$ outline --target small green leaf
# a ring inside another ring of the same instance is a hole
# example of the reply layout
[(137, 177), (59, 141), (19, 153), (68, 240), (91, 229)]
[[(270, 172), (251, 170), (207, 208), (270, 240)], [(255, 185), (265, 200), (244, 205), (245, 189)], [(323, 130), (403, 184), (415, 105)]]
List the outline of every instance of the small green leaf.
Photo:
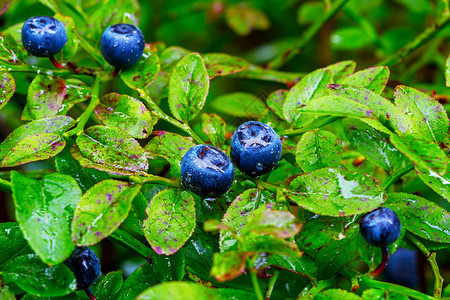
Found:
[(124, 279), (123, 278), (123, 270), (116, 271), (110, 272), (92, 287), (92, 292), (97, 299), (116, 299), (117, 294), (121, 288), (123, 284)]
[(125, 280), (121, 289), (117, 297), (118, 300), (134, 299), (142, 292), (147, 288), (148, 288), (159, 283), (159, 274), (155, 273), (151, 264), (149, 263), (145, 263), (137, 269)]
[(15, 0), (3, 0), (1, 1), (0, 12), (0, 16), (4, 14), (8, 9), (13, 2)]
[(16, 89), (16, 86), (14, 78), (10, 73), (0, 71), (0, 110), (7, 104), (9, 100), (13, 95)]
[(449, 119), (445, 110), (441, 104), (435, 99), (415, 89), (405, 86), (397, 86), (394, 93), (395, 95), (395, 104), (409, 117), (415, 128), (417, 134), (418, 134), (425, 139), (433, 140), (439, 143), (444, 139), (448, 131)]
[(327, 167), (340, 167), (343, 153), (341, 140), (331, 132), (319, 130), (320, 131), (309, 131), (305, 133), (297, 144), (296, 153), (296, 160), (299, 166), (306, 172), (311, 172), (315, 170)]
[(0, 145), (0, 159), (3, 159), (18, 143), (27, 138), (37, 134), (46, 133), (53, 133), (62, 132), (67, 125), (71, 123), (73, 119), (67, 116), (54, 116), (56, 117), (51, 117), (32, 121), (17, 128), (11, 133), (7, 137)]
[(255, 95), (249, 93), (237, 92), (223, 95), (216, 98), (212, 101), (211, 105), (216, 111), (237, 117), (247, 117), (253, 119), (257, 118), (265, 111), (266, 107), (265, 103), (259, 98)]
[(65, 79), (66, 88), (66, 92), (61, 108), (58, 112), (59, 115), (64, 115), (77, 103), (85, 101), (89, 99), (91, 95), (91, 88), (81, 81), (73, 78)]
[(304, 254), (302, 257), (292, 257), (274, 254), (269, 259), (267, 263), (269, 266), (280, 267), (287, 270), (291, 270), (311, 277), (316, 277), (317, 271), (317, 267), (314, 260), (309, 256)]
[(223, 145), (226, 139), (226, 124), (224, 120), (220, 116), (216, 114), (208, 114), (204, 113), (201, 115), (202, 125), (202, 131), (208, 136), (210, 140), (213, 145), (220, 148), (221, 145)]
[(313, 250), (318, 249), (325, 245), (329, 244), (331, 239), (337, 240), (341, 239), (346, 236), (344, 233), (344, 225), (339, 218), (321, 217), (310, 220), (303, 226), (298, 239), (297, 240), (300, 248), (306, 250)]
[(358, 23), (358, 26), (347, 26), (333, 30), (330, 38), (332, 50), (349, 51), (347, 52), (363, 49), (369, 45), (372, 42), (373, 38), (364, 31)]
[(158, 279), (160, 282), (167, 281), (179, 281), (183, 279), (186, 274), (186, 258), (182, 250), (170, 256), (160, 255), (155, 255), (152, 259), (152, 264), (154, 268), (155, 273), (158, 274)]
[(283, 110), (283, 108), (284, 102), (289, 92), (289, 90), (280, 89), (275, 91), (270, 94), (269, 95), (266, 100), (267, 105), (270, 109), (276, 113), (276, 115), (282, 119), (284, 119)]
[[(5, 284), (3, 279), (4, 278), (0, 277), (0, 300), (16, 300), (16, 298), (14, 294), (8, 286), (8, 285)], [(2, 11), (2, 10), (0, 7), (0, 16)], [(25, 300), (27, 299), (23, 298), (21, 299), (25, 299)]]
[(170, 77), (169, 88), (169, 93), (168, 100), (170, 109), (173, 115), (178, 119), (182, 121), (191, 121), (201, 110), (205, 103), (209, 88), (209, 78), (203, 61), (200, 55), (196, 53), (193, 53), (186, 56), (177, 63)]
[(191, 52), (191, 51), (188, 50), (181, 47), (176, 46), (172, 46), (165, 49), (164, 50), (161, 54), (161, 63), (163, 70), (171, 72), (176, 65), (180, 60)]
[(132, 89), (139, 90), (143, 90), (154, 82), (159, 72), (161, 67), (159, 58), (156, 53), (152, 52), (147, 52), (142, 56), (145, 58), (140, 60), (135, 64), (129, 68), (123, 71), (120, 75), (125, 84)]
[(438, 145), (431, 141), (427, 140), (422, 140), (410, 135), (402, 137), (392, 134), (390, 140), (395, 147), (418, 166), (423, 169), (435, 172), (439, 175), (445, 174), (448, 166), (448, 162), (447, 157), (445, 153)]
[(446, 61), (445, 66), (445, 70), (446, 86), (449, 87), (450, 87), (450, 55), (449, 55)]
[(100, 102), (95, 109), (95, 113), (97, 117), (103, 124), (107, 126), (120, 128), (133, 137), (138, 138), (146, 138), (152, 130), (158, 119), (156, 115), (150, 113), (144, 105), (139, 101), (131, 96), (114, 93), (110, 93), (101, 98)]
[(285, 240), (271, 235), (255, 234), (251, 233), (245, 237), (245, 241), (242, 245), (241, 250), (250, 253), (263, 253), (283, 255), (293, 257), (299, 257), (303, 254), (299, 250), (298, 246), (294, 243)]
[(310, 173), (301, 175), (292, 181), (290, 185), (289, 192), (285, 195), (300, 206), (319, 215), (332, 216), (347, 216), (367, 212), (372, 210), (384, 202), (385, 192), (375, 179), (363, 174), (340, 169), (324, 168)]
[(43, 297), (51, 297), (67, 295), (75, 290), (76, 286), (76, 281), (74, 276), (68, 267), (63, 264), (60, 264), (50, 267), (41, 261), (37, 255), (31, 255), (33, 254), (16, 257), (5, 265), (2, 270), (2, 275), (6, 283), (13, 282), (25, 291), (31, 294)]
[(207, 287), (198, 283), (190, 282), (184, 282), (172, 282), (162, 283), (151, 287), (146, 290), (139, 295), (135, 300), (159, 300), (163, 299), (180, 300), (190, 299), (205, 300), (225, 300), (225, 298), (220, 297), (219, 290), (210, 288)]
[(235, 33), (241, 36), (245, 36), (249, 34), (253, 29), (263, 30), (267, 30), (270, 26), (270, 21), (263, 11), (256, 8), (245, 3), (239, 3), (239, 4), (230, 6), (226, 11), (225, 18), (228, 25)]
[(312, 99), (328, 95), (326, 88), (327, 84), (332, 84), (332, 76), (330, 71), (326, 69), (319, 69), (302, 78), (294, 87), (292, 87), (285, 100), (283, 107), (283, 114), (288, 122), (296, 124), (297, 128), (298, 127), (312, 117), (308, 116), (305, 117), (301, 115), (301, 108), (307, 104)]
[(91, 188), (84, 194), (76, 207), (71, 227), (72, 229), (72, 240), (79, 246), (87, 246), (95, 244), (108, 236), (117, 229), (126, 218), (131, 208), (131, 204), (133, 200), (139, 192), (142, 186), (137, 184), (133, 186), (129, 183), (115, 180), (104, 180)]
[(50, 265), (55, 265), (60, 263), (67, 259), (75, 248), (71, 239), (70, 226), (70, 221), (72, 217), (76, 206), (81, 197), (82, 193), (75, 180), (71, 176), (56, 173), (44, 176), (40, 181), (25, 177), (17, 172), (13, 171), (11, 175), (12, 188), (16, 214), (16, 218), (25, 237), (34, 251), (38, 254), (42, 261)]
[(428, 186), (433, 189), (436, 193), (440, 195), (444, 198), (450, 203), (450, 173), (448, 172), (442, 176), (431, 170), (422, 168), (416, 165), (416, 172), (419, 178)]
[(390, 204), (401, 205), (402, 209), (400, 210), (404, 217), (404, 222), (401, 224), (406, 227), (406, 229), (423, 238), (437, 242), (450, 243), (450, 213), (445, 210), (445, 209), (426, 199), (415, 195), (404, 193), (390, 193), (388, 196), (388, 200)]
[(85, 133), (77, 137), (76, 142), (77, 146), (74, 146), (71, 151), (74, 158), (79, 161), (82, 167), (88, 167), (117, 174), (128, 175), (142, 174), (146, 172), (148, 168), (148, 162), (145, 156), (145, 152), (138, 142), (126, 133), (118, 129), (111, 128), (104, 126), (92, 126), (87, 129)]
[(348, 61), (343, 61), (330, 65), (326, 67), (331, 73), (332, 74), (333, 82), (337, 84), (341, 84), (347, 77), (353, 73), (356, 67), (356, 63), (355, 62), (351, 60), (346, 60)]
[[(2, 59), (13, 63), (17, 63), (22, 60), (25, 52), (24, 48), (20, 46), (11, 34), (12, 33), (0, 33), (0, 59)], [(8, 71), (7, 68), (3, 67), (3, 64), (0, 64), (0, 70), (4, 71)]]
[(355, 86), (367, 89), (379, 95), (384, 89), (387, 83), (389, 76), (389, 71), (388, 67), (382, 66), (376, 66), (378, 67), (373, 67), (359, 71), (349, 76), (342, 82), (343, 84)]
[(35, 161), (44, 160), (53, 157), (63, 150), (67, 142), (58, 134), (48, 133), (43, 133), (41, 134), (37, 134), (27, 137), (16, 144), (7, 154), (4, 158), (0, 166), (5, 167), (11, 167), (20, 165)]
[(144, 222), (144, 234), (147, 240), (156, 253), (160, 255), (171, 255), (177, 252), (186, 242), (192, 234), (196, 226), (195, 209), (195, 202), (193, 197), (190, 193), (185, 191), (181, 192), (175, 189), (165, 189), (154, 196), (151, 201), (146, 211), (148, 217)]
[(0, 244), (2, 245), (0, 248), (0, 268), (7, 262), (17, 256), (26, 254), (31, 251), (28, 246), (28, 242), (25, 239), (22, 232), (17, 222), (6, 222), (4, 223), (0, 223)]
[(250, 62), (242, 58), (222, 53), (209, 53), (203, 55), (204, 63), (209, 75), (209, 78), (212, 79), (218, 76), (225, 76), (231, 74), (237, 73), (247, 69), (250, 67)]
[(162, 157), (170, 163), (172, 172), (176, 176), (180, 176), (181, 160), (184, 155), (189, 149), (195, 145), (190, 137), (186, 137), (176, 134), (169, 132), (161, 131), (163, 132), (158, 132), (156, 136), (145, 146), (145, 150), (148, 154)]
[(74, 20), (69, 16), (65, 16), (59, 13), (57, 13), (54, 17), (62, 22), (64, 26), (67, 36), (67, 41), (63, 48), (61, 52), (63, 58), (66, 59), (72, 59), (75, 55), (78, 49), (79, 44), (79, 40), (77, 36), (77, 29)]
[(51, 9), (54, 13), (56, 13), (60, 10), (59, 9), (57, 2), (54, 1), (56, 0), (39, 0), (39, 2), (40, 2), (44, 5)]
[(224, 252), (218, 252), (214, 253), (213, 258), (213, 265), (211, 269), (211, 275), (214, 276), (217, 281), (222, 282), (231, 280), (239, 276), (244, 273), (246, 264), (247, 257), (251, 254), (237, 251), (226, 251)]
[(66, 87), (65, 80), (59, 77), (44, 75), (37, 75), (28, 88), (27, 101), (23, 116), (30, 116), (25, 119), (38, 119), (57, 115), (62, 106), (63, 101), (66, 94)]
[(371, 108), (356, 101), (342, 97), (333, 95), (316, 98), (310, 101), (300, 109), (299, 108), (300, 113), (307, 114), (313, 114), (312, 118), (313, 117), (318, 116), (335, 116), (340, 117), (363, 118), (375, 118), (374, 112)]
[[(342, 289), (329, 289), (319, 293), (314, 299), (319, 300), (343, 299), (350, 300), (361, 300), (362, 298), (355, 294)], [(366, 299), (373, 299), (371, 298), (363, 298)]]

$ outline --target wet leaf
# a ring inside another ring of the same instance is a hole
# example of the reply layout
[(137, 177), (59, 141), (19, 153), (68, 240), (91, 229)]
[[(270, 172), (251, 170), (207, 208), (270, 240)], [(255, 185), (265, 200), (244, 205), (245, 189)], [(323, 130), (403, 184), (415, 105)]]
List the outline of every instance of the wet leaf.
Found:
[(387, 83), (390, 73), (388, 67), (384, 66), (376, 66), (378, 67), (373, 67), (362, 70), (348, 76), (342, 83), (345, 84), (355, 86), (369, 90), (379, 95), (384, 89)]
[(445, 138), (448, 130), (449, 120), (446, 112), (442, 105), (435, 99), (415, 89), (405, 86), (397, 86), (394, 93), (395, 95), (395, 104), (409, 117), (415, 128), (416, 134), (418, 134), (425, 139), (429, 139), (439, 143)]
[(160, 282), (167, 281), (179, 281), (183, 279), (186, 274), (186, 258), (182, 250), (170, 256), (160, 255), (156, 255), (152, 258), (152, 262), (154, 269), (155, 273), (158, 274), (158, 279)]
[(145, 89), (145, 93), (146, 93), (152, 98), (157, 99), (167, 97), (168, 95), (169, 76), (170, 74), (165, 71), (160, 71), (155, 79), (152, 84), (148, 85)]
[(445, 70), (446, 86), (449, 87), (450, 87), (450, 54), (447, 58), (445, 65)]
[(135, 64), (126, 70), (122, 71), (120, 75), (125, 84), (132, 89), (139, 90), (143, 90), (154, 82), (159, 72), (161, 67), (160, 62), (158, 55), (154, 52), (147, 52), (143, 54), (143, 59), (141, 59)]
[(201, 115), (202, 125), (202, 131), (209, 137), (211, 142), (215, 147), (219, 147), (224, 144), (226, 138), (225, 133), (226, 135), (226, 124), (224, 120), (220, 116), (216, 114), (208, 114), (204, 113)]
[(348, 61), (343, 61), (327, 66), (326, 68), (331, 72), (333, 80), (334, 83), (339, 84), (343, 82), (347, 77), (353, 73), (356, 67), (356, 63), (352, 60), (346, 60)]
[(325, 96), (314, 99), (310, 101), (300, 109), (300, 113), (307, 114), (311, 116), (310, 121), (312, 117), (320, 116), (335, 116), (340, 117), (363, 118), (375, 118), (374, 111), (367, 106), (359, 103), (350, 99), (338, 96), (330, 95), (332, 96)]
[(448, 166), (448, 161), (446, 155), (442, 149), (438, 145), (431, 141), (418, 139), (419, 138), (410, 135), (402, 137), (392, 134), (390, 140), (395, 147), (413, 162), (422, 169), (432, 171), (440, 175), (445, 174)]
[(73, 119), (67, 116), (54, 116), (56, 117), (51, 117), (32, 121), (17, 128), (11, 133), (7, 137), (0, 145), (0, 159), (2, 159), (20, 142), (29, 137), (33, 136), (37, 134), (48, 133), (55, 133), (62, 132), (67, 125), (71, 123)]
[(422, 168), (416, 165), (416, 172), (419, 178), (428, 186), (433, 189), (436, 193), (440, 195), (444, 198), (450, 203), (450, 173), (448, 172), (442, 176), (431, 170)]
[[(24, 58), (23, 57), (23, 56), (25, 52), (24, 48), (19, 46), (19, 45), (12, 35), (9, 33), (0, 33), (0, 58), (9, 62), (13, 63), (17, 63)], [(5, 71), (9, 71), (4, 68), (1, 63), (0, 66), (0, 70)]]
[(66, 144), (65, 140), (58, 134), (50, 133), (42, 133), (26, 137), (15, 145), (5, 156), (0, 166), (5, 167), (11, 167), (20, 165), (35, 161), (44, 160), (53, 157), (63, 150)]
[(37, 296), (46, 297), (51, 297), (67, 295), (75, 290), (76, 286), (76, 281), (74, 276), (70, 269), (63, 264), (60, 264), (50, 267), (41, 261), (37, 255), (30, 254), (17, 257), (12, 260), (2, 268), (2, 275), (6, 283), (13, 282), (25, 291)]
[(249, 93), (237, 92), (223, 95), (216, 98), (212, 101), (211, 106), (218, 112), (227, 114), (232, 116), (241, 117), (246, 117), (254, 119), (258, 118), (261, 114), (265, 111), (266, 107), (265, 103), (259, 98), (255, 95)]
[(250, 6), (245, 3), (239, 3), (239, 4), (231, 6), (226, 10), (225, 18), (228, 25), (235, 33), (239, 35), (244, 36), (248, 35), (254, 29), (263, 30), (267, 30), (270, 26), (270, 21), (264, 12), (252, 6)]
[(326, 69), (318, 69), (302, 78), (294, 87), (292, 87), (285, 100), (283, 107), (283, 113), (287, 121), (294, 124), (298, 127), (302, 124), (309, 121), (312, 116), (302, 116), (301, 112), (301, 108), (307, 104), (312, 99), (328, 95), (326, 88), (327, 84), (332, 84), (332, 76), (330, 71)]
[(213, 258), (213, 265), (211, 269), (211, 275), (214, 276), (217, 281), (222, 282), (231, 280), (243, 274), (245, 270), (247, 257), (250, 256), (250, 253), (241, 252), (237, 251), (227, 251), (223, 252), (218, 252), (214, 253)]
[(388, 171), (394, 171), (401, 167), (404, 157), (390, 142), (390, 136), (373, 128), (373, 127), (366, 124), (358, 120), (344, 119), (343, 124), (346, 136), (352, 145), (359, 152), (374, 164)]
[(203, 55), (204, 63), (210, 79), (212, 79), (218, 76), (225, 76), (231, 74), (240, 72), (250, 67), (250, 62), (242, 58), (222, 53), (209, 53)]
[(283, 110), (283, 108), (284, 102), (289, 92), (289, 90), (280, 89), (275, 91), (270, 94), (269, 95), (266, 100), (267, 105), (270, 109), (276, 113), (276, 115), (282, 119), (284, 119)]
[(0, 70), (0, 110), (6, 105), (15, 92), (16, 86), (14, 78), (10, 73), (6, 72), (1, 72)]
[(300, 248), (304, 250), (313, 250), (321, 248), (322, 246), (330, 243), (330, 240), (338, 240), (347, 236), (344, 233), (344, 225), (341, 219), (328, 217), (321, 217), (310, 220), (303, 226), (299, 236), (297, 242)]
[(421, 237), (432, 241), (439, 242), (450, 243), (450, 213), (445, 210), (445, 209), (426, 199), (415, 195), (404, 193), (390, 193), (388, 196), (388, 202), (395, 205), (401, 205), (402, 209), (400, 210), (404, 217), (402, 224), (408, 230)]
[(189, 299), (206, 300), (225, 300), (225, 298), (219, 297), (219, 290), (210, 288), (207, 287), (198, 283), (190, 282), (186, 282), (172, 282), (162, 283), (151, 287), (146, 290), (139, 295), (135, 300), (158, 300), (162, 299), (181, 300)]
[(245, 236), (245, 241), (240, 249), (248, 253), (263, 253), (283, 255), (291, 257), (300, 257), (302, 254), (296, 244), (274, 236), (270, 235), (258, 234), (254, 234), (252, 233)]
[(169, 88), (169, 93), (168, 100), (170, 109), (173, 115), (178, 119), (182, 121), (191, 121), (201, 110), (205, 103), (209, 88), (209, 78), (203, 61), (200, 55), (196, 53), (193, 53), (186, 56), (177, 63), (170, 77)]
[(327, 167), (337, 167), (341, 165), (341, 162), (343, 153), (341, 140), (334, 134), (328, 131), (318, 130), (320, 131), (309, 131), (304, 134), (303, 135), (297, 145), (296, 156), (296, 160), (299, 166), (306, 172), (311, 172), (315, 170)]
[(110, 272), (103, 277), (100, 281), (95, 284), (95, 286), (92, 286), (92, 292), (96, 297), (98, 299), (115, 299), (117, 295), (123, 284), (124, 279), (123, 278), (123, 269), (118, 271), (114, 271)]
[(17, 172), (13, 171), (11, 177), (13, 196), (15, 207), (16, 217), (25, 238), (29, 243), (32, 249), (38, 254), (42, 261), (50, 265), (55, 265), (60, 263), (67, 259), (75, 248), (71, 239), (70, 224), (76, 206), (81, 197), (82, 193), (75, 180), (71, 176), (56, 173), (46, 175), (40, 180), (35, 180), (24, 176)]
[(362, 298), (355, 294), (342, 289), (329, 289), (319, 293), (314, 299), (321, 300), (339, 299), (354, 300), (359, 300)]
[(125, 280), (121, 289), (117, 297), (119, 300), (134, 299), (143, 291), (148, 288), (159, 283), (159, 274), (155, 273), (151, 264), (149, 263), (145, 263), (137, 269)]
[(376, 180), (364, 174), (339, 169), (327, 168), (314, 171), (310, 173), (301, 175), (292, 181), (290, 185), (289, 191), (286, 196), (300, 206), (310, 211), (320, 215), (331, 216), (347, 216), (367, 212), (377, 207), (384, 202), (385, 192)]
[(267, 265), (271, 266), (280, 267), (284, 269), (295, 271), (296, 273), (300, 273), (315, 278), (317, 274), (317, 267), (314, 260), (310, 256), (304, 255), (301, 257), (292, 257), (274, 254), (268, 259)]
[(89, 99), (91, 95), (91, 88), (89, 87), (83, 82), (76, 79), (70, 78), (65, 80), (66, 88), (66, 93), (61, 107), (57, 114), (64, 115), (77, 103), (85, 101)]
[(7, 222), (3, 223), (0, 223), (0, 244), (2, 245), (0, 248), (0, 268), (6, 263), (17, 256), (23, 255), (28, 253), (31, 251), (28, 246), (28, 242), (25, 239), (21, 230), (17, 222)]
[(114, 93), (110, 93), (101, 98), (100, 102), (95, 109), (95, 113), (98, 119), (106, 126), (119, 128), (126, 132), (133, 137), (138, 138), (146, 138), (153, 128), (157, 121), (157, 116), (151, 113), (147, 109), (141, 102), (131, 96)]
[(117, 229), (126, 218), (131, 208), (131, 204), (133, 200), (139, 192), (142, 186), (140, 185), (132, 185), (129, 183), (116, 180), (104, 180), (91, 188), (84, 194), (76, 207), (74, 216), (72, 222), (72, 240), (79, 246), (87, 246), (95, 244), (108, 236)]
[(188, 50), (181, 47), (176, 46), (172, 46), (165, 49), (164, 50), (161, 54), (161, 63), (163, 70), (165, 70), (171, 72), (172, 70), (180, 60), (191, 52), (191, 51)]
[(38, 119), (57, 115), (61, 108), (66, 92), (66, 85), (64, 79), (59, 77), (44, 75), (37, 75), (30, 85), (29, 85), (27, 97), (27, 103), (24, 111), (23, 118), (29, 120)]
[(162, 157), (170, 163), (172, 172), (176, 176), (180, 176), (181, 160), (184, 155), (189, 149), (195, 145), (190, 137), (186, 137), (176, 134), (169, 132), (161, 131), (163, 132), (158, 132), (156, 136), (145, 146), (145, 150), (148, 154)]
[(67, 36), (67, 41), (60, 53), (61, 53), (63, 58), (68, 60), (72, 59), (75, 55), (78, 49), (79, 44), (79, 40), (77, 36), (77, 29), (74, 20), (69, 16), (62, 15), (61, 13), (58, 13), (53, 17), (59, 20), (63, 23)]
[(146, 210), (147, 218), (144, 222), (144, 234), (147, 240), (155, 252), (160, 255), (171, 255), (175, 253), (185, 244), (192, 234), (196, 226), (195, 209), (195, 202), (193, 197), (189, 192), (183, 191), (181, 192), (175, 189), (165, 189), (154, 196)]
[(148, 168), (148, 162), (145, 156), (144, 149), (140, 146), (138, 142), (126, 133), (118, 129), (111, 128), (104, 126), (91, 126), (86, 131), (75, 140), (77, 145), (72, 148), (71, 152), (74, 158), (79, 161), (80, 165), (87, 168), (92, 168), (117, 174), (126, 175), (142, 174), (146, 172)]

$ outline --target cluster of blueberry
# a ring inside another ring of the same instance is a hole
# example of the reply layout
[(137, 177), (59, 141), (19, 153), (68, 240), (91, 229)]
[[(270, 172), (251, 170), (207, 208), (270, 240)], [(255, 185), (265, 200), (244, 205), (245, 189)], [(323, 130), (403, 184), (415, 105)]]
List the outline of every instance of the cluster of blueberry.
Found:
[[(143, 54), (145, 46), (145, 39), (140, 29), (133, 25), (129, 24), (116, 24), (109, 27), (103, 32), (100, 43), (101, 51), (106, 61), (117, 68), (126, 68), (136, 63)], [(22, 27), (22, 43), (29, 54), (39, 57), (52, 57), (61, 51), (68, 39), (65, 28), (62, 22), (52, 17), (44, 16), (36, 16), (27, 20)]]

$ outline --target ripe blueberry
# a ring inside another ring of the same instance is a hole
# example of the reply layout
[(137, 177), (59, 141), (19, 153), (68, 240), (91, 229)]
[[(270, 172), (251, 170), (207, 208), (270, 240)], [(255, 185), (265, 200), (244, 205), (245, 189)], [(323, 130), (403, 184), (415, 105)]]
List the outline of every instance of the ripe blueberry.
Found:
[(77, 283), (77, 289), (81, 290), (87, 288), (93, 284), (97, 280), (100, 275), (100, 262), (98, 258), (95, 254), (90, 248), (86, 247), (80, 247), (75, 249), (71, 255), (64, 263), (71, 269), (75, 276)]
[(362, 236), (368, 244), (378, 247), (383, 247), (387, 246), (391, 244), (397, 240), (400, 234), (401, 229), (401, 225), (400, 221), (398, 217), (392, 209), (381, 207), (363, 216), (360, 221), (360, 229)]
[(100, 41), (102, 54), (108, 63), (118, 68), (126, 68), (136, 63), (141, 57), (144, 51), (145, 45), (145, 39), (140, 29), (133, 25), (129, 24), (116, 24), (107, 28), (103, 33)]
[(23, 45), (29, 54), (39, 57), (50, 57), (60, 52), (66, 43), (68, 38), (63, 23), (53, 17), (43, 16), (35, 16), (26, 21), (23, 26), (21, 36)]
[(416, 287), (419, 281), (418, 258), (417, 251), (415, 251), (403, 248), (398, 248), (396, 252), (390, 257), (386, 267), (383, 274), (387, 281), (393, 283), (398, 284), (412, 288)]
[(257, 177), (269, 172), (276, 167), (280, 159), (282, 151), (282, 145), (279, 137), (271, 127), (263, 123), (255, 121), (248, 121), (250, 122), (243, 123), (234, 133), (232, 137), (230, 157), (238, 169), (244, 173), (253, 177)]
[(188, 150), (183, 157), (181, 161), (181, 177), (183, 185), (189, 190), (202, 197), (208, 197), (213, 198), (218, 197), (228, 191), (232, 184), (234, 179), (235, 171), (234, 167), (229, 158), (220, 150), (212, 146), (206, 145), (197, 145)]

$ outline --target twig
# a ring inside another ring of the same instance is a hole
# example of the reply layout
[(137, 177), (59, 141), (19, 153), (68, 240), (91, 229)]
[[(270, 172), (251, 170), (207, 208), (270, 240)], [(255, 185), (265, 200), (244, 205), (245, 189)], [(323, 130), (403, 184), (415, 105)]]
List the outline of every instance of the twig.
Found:
[(279, 271), (275, 271), (273, 275), (270, 279), (268, 285), (266, 293), (265, 300), (270, 300), (271, 296), (272, 293), (276, 282), (278, 278), (280, 272)]

